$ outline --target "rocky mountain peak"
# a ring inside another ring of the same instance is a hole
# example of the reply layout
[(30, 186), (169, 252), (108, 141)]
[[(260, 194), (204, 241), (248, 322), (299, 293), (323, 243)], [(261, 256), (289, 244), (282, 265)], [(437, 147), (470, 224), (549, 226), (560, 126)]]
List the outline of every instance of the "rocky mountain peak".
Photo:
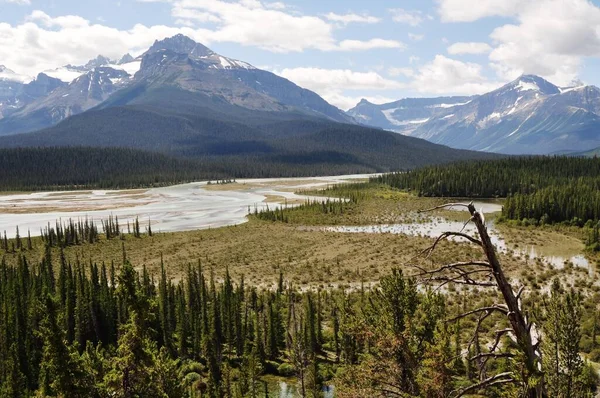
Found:
[(176, 34), (178, 35), (158, 41), (158, 39), (144, 55), (154, 53), (165, 50), (169, 50), (179, 54), (186, 54), (192, 58), (198, 58), (210, 56), (215, 54), (212, 50), (201, 44), (182, 34)]
[(558, 87), (539, 76), (535, 75), (528, 74), (524, 74), (512, 82), (507, 84), (499, 90), (507, 89), (512, 90), (516, 90), (522, 92), (530, 91), (539, 93), (545, 95), (551, 95), (560, 93), (560, 89)]
[(101, 55), (99, 55), (94, 59), (88, 61), (84, 67), (85, 70), (91, 70), (91, 69), (105, 65), (107, 65), (111, 63), (110, 59)]
[(28, 82), (32, 80), (31, 77), (25, 76), (26, 75), (21, 75), (17, 73), (3, 65), (0, 65), (0, 81), (14, 82), (23, 84)]
[(128, 53), (124, 55), (121, 58), (117, 63), (117, 65), (120, 65), (125, 64), (131, 62), (135, 60), (133, 56), (130, 54)]

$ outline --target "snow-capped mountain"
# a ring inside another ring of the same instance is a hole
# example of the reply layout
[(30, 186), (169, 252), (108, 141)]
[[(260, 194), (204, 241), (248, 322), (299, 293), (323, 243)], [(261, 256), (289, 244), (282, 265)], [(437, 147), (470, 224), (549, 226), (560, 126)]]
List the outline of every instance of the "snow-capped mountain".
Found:
[(400, 132), (416, 137), (457, 148), (513, 154), (545, 154), (563, 151), (583, 151), (600, 146), (600, 89), (594, 86), (578, 86), (566, 88), (560, 88), (538, 76), (524, 75), (492, 92), (471, 98), (468, 102), (448, 107), (439, 107), (422, 123), (412, 130), (401, 130)]
[(66, 83), (70, 83), (79, 77), (99, 67), (108, 67), (119, 70), (123, 70), (133, 77), (140, 68), (141, 61), (141, 57), (134, 59), (130, 54), (126, 54), (118, 61), (99, 55), (96, 58), (89, 61), (84, 65), (74, 66), (76, 65), (66, 65), (59, 68), (44, 71), (45, 74), (60, 80)]
[(78, 77), (69, 84), (63, 82), (59, 79), (50, 77), (41, 73), (35, 81), (39, 81), (41, 76), (51, 81), (54, 85), (48, 85), (47, 90), (40, 92), (38, 96), (32, 97), (30, 101), (21, 101), (22, 107), (13, 106), (12, 112), (6, 114), (4, 119), (0, 119), (0, 134), (5, 133), (11, 134), (36, 130), (56, 123), (72, 115), (80, 113), (97, 105), (107, 99), (111, 94), (127, 85), (131, 79), (131, 75), (123, 70), (118, 70), (108, 67), (95, 67), (90, 71)]
[(439, 110), (466, 104), (475, 97), (440, 97), (438, 98), (409, 98), (381, 105), (377, 105), (363, 99), (353, 108), (346, 112), (352, 116), (360, 123), (408, 135), (420, 125), (428, 121)]
[[(9, 80), (9, 78), (4, 79), (0, 78), (0, 119), (12, 114), (39, 98), (45, 97), (51, 92), (60, 87), (67, 85), (57, 79), (52, 78), (42, 73), (40, 73), (36, 78), (23, 84), (24, 80), (19, 77), (18, 80)], [(7, 69), (4, 67), (5, 76), (15, 76), (14, 72), (6, 73)]]
[[(128, 54), (117, 62), (100, 56), (83, 66), (68, 65), (46, 74), (63, 81), (76, 77), (65, 86), (14, 111), (4, 119), (0, 118), (0, 135), (13, 134), (32, 131), (53, 125), (64, 119), (102, 104), (108, 107), (115, 103), (121, 105), (133, 102), (142, 103), (150, 100), (160, 102), (159, 107), (170, 106), (174, 99), (152, 97), (157, 90), (167, 90), (172, 94), (176, 91), (178, 96), (193, 94), (203, 101), (219, 102), (223, 113), (230, 113), (232, 109), (223, 109), (231, 105), (251, 110), (297, 114), (353, 124), (353, 119), (337, 108), (329, 104), (316, 94), (272, 73), (258, 69), (248, 63), (223, 56), (183, 35), (178, 35), (154, 43), (147, 51), (135, 59)], [(110, 97), (109, 103), (103, 104)]]
[(3, 65), (0, 65), (0, 82), (15, 82), (25, 84), (32, 80), (30, 77), (16, 73)]

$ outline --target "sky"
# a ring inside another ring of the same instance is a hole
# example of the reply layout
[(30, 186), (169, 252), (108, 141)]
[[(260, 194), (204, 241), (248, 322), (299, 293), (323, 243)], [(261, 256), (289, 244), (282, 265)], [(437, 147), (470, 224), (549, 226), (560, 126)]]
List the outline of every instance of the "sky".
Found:
[(560, 86), (566, 86), (576, 81), (600, 86), (600, 0), (297, 0), (0, 0), (0, 64), (18, 73), (33, 76), (42, 71), (68, 64), (79, 65), (100, 54), (116, 59), (128, 52), (135, 56), (140, 54), (156, 40), (182, 33), (207, 46), (219, 54), (245, 61), (289, 79), (301, 86), (314, 91), (333, 104), (347, 111), (363, 98), (375, 103), (384, 103), (407, 97), (418, 97), (479, 94), (499, 87), (523, 74), (537, 74)]

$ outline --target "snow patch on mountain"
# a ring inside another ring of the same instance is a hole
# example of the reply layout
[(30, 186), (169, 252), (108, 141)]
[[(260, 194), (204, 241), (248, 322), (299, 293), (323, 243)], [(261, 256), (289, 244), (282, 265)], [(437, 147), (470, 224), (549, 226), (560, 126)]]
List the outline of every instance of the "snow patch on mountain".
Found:
[(110, 64), (105, 66), (118, 70), (123, 70), (129, 75), (133, 77), (140, 69), (141, 67), (141, 60), (135, 60), (130, 62), (121, 64)]
[(19, 74), (4, 66), (0, 64), (0, 81), (4, 81), (15, 82), (19, 83), (24, 84), (31, 82), (33, 78), (29, 76)]
[(49, 76), (60, 80), (66, 83), (70, 83), (86, 73), (85, 71), (78, 70), (68, 67), (60, 67), (62, 68), (57, 68), (53, 70), (47, 70), (43, 72), (45, 74)]
[(467, 102), (451, 104), (448, 104), (444, 103), (427, 106), (427, 108), (451, 108), (453, 107), (465, 105), (471, 102), (472, 101), (467, 101)]
[(526, 82), (522, 80), (519, 80), (518, 84), (514, 87), (518, 90), (521, 91), (531, 91), (529, 90), (536, 91), (540, 91), (539, 87), (536, 83), (532, 82)]

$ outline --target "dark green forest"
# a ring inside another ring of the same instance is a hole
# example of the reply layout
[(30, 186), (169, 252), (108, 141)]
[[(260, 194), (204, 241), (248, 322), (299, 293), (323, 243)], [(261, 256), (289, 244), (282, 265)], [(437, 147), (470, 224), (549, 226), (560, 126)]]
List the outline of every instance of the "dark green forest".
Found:
[(420, 196), (445, 197), (492, 198), (507, 197), (502, 214), (506, 219), (517, 220), (527, 219), (529, 223), (550, 223), (567, 222), (573, 225), (582, 226), (590, 220), (596, 223), (600, 218), (600, 158), (562, 157), (514, 157), (505, 159), (482, 161), (468, 161), (439, 166), (430, 166), (407, 172), (388, 174), (373, 179), (396, 188), (412, 191)]
[(18, 149), (0, 149), (0, 190), (53, 190), (67, 188), (131, 188), (166, 185), (181, 182), (214, 179), (225, 175), (216, 170), (206, 167), (201, 163), (176, 159), (159, 154), (128, 149), (116, 148), (106, 149), (94, 148), (20, 148)]
[[(309, 138), (303, 144), (307, 149), (293, 152), (282, 151), (261, 154), (231, 153), (204, 155), (196, 158), (176, 157), (153, 152), (122, 148), (56, 147), (0, 149), (0, 191), (102, 188), (132, 188), (160, 186), (186, 182), (231, 178), (293, 177), (354, 174), (381, 172), (402, 168), (410, 168), (425, 162), (445, 161), (450, 159), (439, 158), (433, 154), (431, 158), (415, 159), (413, 155), (390, 156), (382, 165), (378, 160), (378, 151), (357, 155), (312, 147)], [(239, 144), (239, 151), (251, 144)], [(235, 151), (235, 145), (227, 148)]]
[[(277, 397), (278, 391), (267, 383), (266, 375), (282, 377), (294, 383), (301, 397), (319, 397), (328, 389), (334, 388), (338, 397), (375, 396), (442, 397), (477, 382), (481, 369), (467, 358), (476, 356), (475, 351), (462, 352), (467, 339), (462, 335), (475, 325), (476, 316), (463, 318), (462, 322), (445, 322), (454, 312), (463, 308), (466, 302), (449, 305), (443, 295), (418, 290), (415, 282), (397, 270), (382, 279), (378, 290), (300, 292), (286, 282), (282, 273), (275, 288), (267, 290), (245, 286), (243, 278), (235, 284), (227, 271), (221, 281), (200, 264), (188, 266), (187, 276), (179, 281), (171, 281), (163, 265), (159, 275), (150, 275), (144, 267), (138, 273), (127, 260), (125, 250), (123, 264), (68, 263), (62, 255), (54, 260), (48, 251), (38, 264), (31, 264), (22, 256), (17, 267), (0, 266), (0, 397), (264, 397), (268, 390)], [(572, 292), (564, 292), (557, 283), (542, 310), (544, 330), (551, 343), (543, 346), (550, 358), (571, 358), (568, 366), (554, 373), (550, 360), (547, 375), (549, 388), (556, 392), (556, 397), (587, 397), (595, 389), (596, 377), (578, 355), (583, 334), (580, 323), (585, 310), (581, 297)], [(505, 384), (484, 389), (486, 396), (499, 397), (518, 392), (518, 387)], [(513, 371), (514, 361), (486, 361), (484, 365), (489, 372)], [(512, 349), (510, 340), (505, 339), (503, 351), (508, 358)]]

